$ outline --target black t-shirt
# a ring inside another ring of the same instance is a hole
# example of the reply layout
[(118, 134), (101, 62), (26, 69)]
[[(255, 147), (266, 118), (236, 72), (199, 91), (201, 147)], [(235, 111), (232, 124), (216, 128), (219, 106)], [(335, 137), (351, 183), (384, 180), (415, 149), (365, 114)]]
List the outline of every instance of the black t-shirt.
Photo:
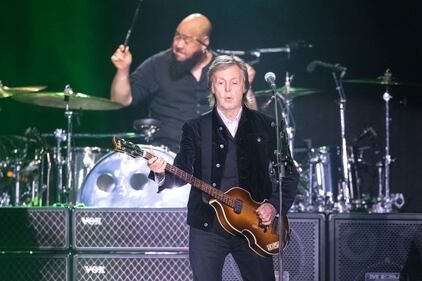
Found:
[(179, 79), (175, 80), (170, 76), (169, 67), (171, 59), (171, 50), (168, 49), (150, 57), (145, 61), (132, 73), (130, 78), (132, 94), (133, 98), (132, 105), (138, 105), (142, 102), (149, 101), (149, 116), (160, 121), (159, 130), (154, 136), (154, 143), (160, 145), (164, 145), (174, 152), (178, 151), (182, 130), (183, 123), (190, 119), (196, 118), (203, 113), (209, 111), (208, 98), (209, 93), (207, 75), (209, 65), (203, 68), (200, 80), (196, 81), (195, 77), (190, 72), (185, 74)]

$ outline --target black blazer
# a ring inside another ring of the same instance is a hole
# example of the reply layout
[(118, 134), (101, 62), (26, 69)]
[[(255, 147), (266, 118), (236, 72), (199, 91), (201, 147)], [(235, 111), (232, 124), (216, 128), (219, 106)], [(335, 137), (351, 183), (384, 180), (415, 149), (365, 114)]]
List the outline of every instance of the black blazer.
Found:
[[(253, 199), (260, 202), (266, 199), (279, 211), (279, 199), (278, 186), (270, 175), (272, 164), (276, 162), (276, 156), (274, 152), (276, 148), (276, 140), (275, 121), (270, 117), (255, 110), (251, 110), (244, 106), (235, 138), (237, 149), (239, 187), (249, 191)], [(211, 153), (205, 152), (211, 156), (211, 174), (204, 177), (212, 179), (210, 183), (218, 189), (223, 173), (229, 132), (220, 118), (215, 108), (198, 118), (189, 121), (184, 124), (180, 150), (174, 160), (174, 165), (202, 180), (203, 179), (201, 157), (201, 124), (212, 124), (211, 133), (212, 138)], [(191, 187), (188, 204), (188, 224), (197, 228), (208, 230), (216, 217), (213, 208), (203, 200), (202, 190)], [(285, 175), (282, 181), (283, 201), (282, 215), (285, 215), (292, 204), (296, 194), (298, 179), (299, 177), (288, 148), (284, 126), (282, 124), (282, 151), (284, 151)], [(185, 184), (167, 173), (162, 188)], [(202, 122), (202, 118), (212, 118), (212, 122)]]

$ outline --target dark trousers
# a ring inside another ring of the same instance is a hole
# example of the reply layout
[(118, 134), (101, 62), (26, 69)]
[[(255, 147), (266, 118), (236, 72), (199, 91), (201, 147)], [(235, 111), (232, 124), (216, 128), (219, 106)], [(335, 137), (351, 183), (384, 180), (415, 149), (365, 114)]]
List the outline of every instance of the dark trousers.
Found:
[(222, 271), (226, 255), (231, 253), (238, 266), (244, 281), (275, 281), (274, 272), (273, 261), (272, 257), (262, 257), (258, 255), (250, 249), (245, 238), (237, 236), (225, 236), (211, 232), (206, 232), (196, 228), (190, 227), (189, 240), (189, 253), (190, 263), (193, 273), (193, 277), (194, 281), (222, 281)]

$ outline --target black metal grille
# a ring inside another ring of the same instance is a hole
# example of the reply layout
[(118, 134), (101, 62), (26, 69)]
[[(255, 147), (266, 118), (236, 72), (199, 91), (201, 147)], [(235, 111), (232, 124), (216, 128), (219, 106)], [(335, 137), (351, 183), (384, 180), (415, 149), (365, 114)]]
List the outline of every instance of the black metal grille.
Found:
[(401, 273), (406, 263), (413, 239), (422, 232), (422, 215), (411, 215), (407, 214), (397, 215), (351, 215), (333, 215), (330, 219), (330, 239), (332, 242), (330, 251), (332, 259), (330, 279), (340, 281), (367, 280), (371, 274), (375, 276), (380, 274), (393, 273), (398, 277)]
[(74, 256), (74, 281), (132, 281), (136, 280), (151, 281), (183, 281), (192, 280), (192, 275), (189, 264), (189, 260), (187, 255), (165, 255), (78, 255)]
[[(283, 276), (289, 276), (289, 281), (312, 281), (325, 280), (324, 263), (323, 259), (324, 253), (324, 215), (318, 214), (304, 214), (306, 213), (296, 214), (289, 214), (289, 220), (292, 231), (290, 241), (288, 246), (283, 253)], [(223, 281), (242, 281), (241, 275), (233, 258), (230, 254), (226, 259), (223, 274)], [(273, 257), (276, 276), (278, 273), (278, 256)]]
[(222, 274), (222, 280), (225, 281), (243, 281), (240, 271), (234, 259), (230, 253), (226, 258), (225, 261)]
[(187, 251), (188, 247), (188, 227), (186, 223), (186, 209), (181, 209), (75, 209), (73, 215), (73, 239), (74, 249), (79, 251), (86, 250), (121, 250), (166, 251)]
[[(290, 241), (286, 249), (283, 253), (283, 271), (287, 273), (290, 281), (316, 280), (324, 280), (324, 256), (324, 225), (325, 219), (324, 215), (318, 214), (289, 214), (290, 223), (292, 231)], [(275, 267), (278, 272), (278, 259), (275, 257)]]
[(69, 257), (64, 255), (57, 256), (49, 255), (20, 255), (4, 254), (0, 256), (0, 280), (21, 281), (65, 281), (69, 280)]
[(45, 250), (63, 250), (68, 249), (69, 243), (69, 210), (66, 208), (34, 208), (8, 207), (6, 208), (0, 208), (0, 250), (4, 251)]

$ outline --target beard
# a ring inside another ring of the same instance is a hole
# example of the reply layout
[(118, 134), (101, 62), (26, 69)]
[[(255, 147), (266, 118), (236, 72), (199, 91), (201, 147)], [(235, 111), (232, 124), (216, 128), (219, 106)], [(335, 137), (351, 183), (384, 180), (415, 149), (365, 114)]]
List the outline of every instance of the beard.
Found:
[(171, 53), (169, 68), (169, 73), (172, 80), (177, 80), (181, 78), (183, 76), (188, 73), (190, 73), (191, 69), (201, 61), (205, 55), (200, 49), (199, 51), (195, 52), (191, 57), (183, 61), (178, 61), (175, 56), (174, 53)]

